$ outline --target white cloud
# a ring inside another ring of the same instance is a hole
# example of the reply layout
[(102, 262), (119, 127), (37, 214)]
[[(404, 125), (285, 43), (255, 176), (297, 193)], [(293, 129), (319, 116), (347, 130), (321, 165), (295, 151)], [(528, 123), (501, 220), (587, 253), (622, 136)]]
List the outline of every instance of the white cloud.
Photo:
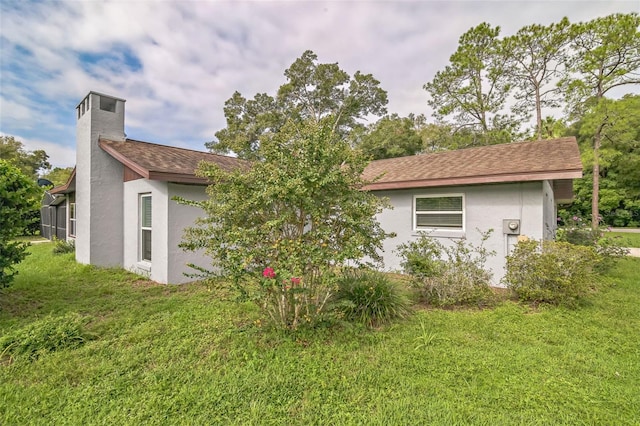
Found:
[[(0, 27), (3, 50), (0, 108), (0, 131), (21, 135), (48, 152), (60, 164), (69, 164), (69, 141), (75, 138), (73, 109), (88, 91), (95, 90), (127, 99), (126, 124), (130, 137), (183, 145), (190, 140), (190, 148), (203, 149), (202, 143), (211, 139), (215, 131), (224, 127), (223, 105), (236, 89), (249, 98), (259, 92), (273, 93), (284, 81), (283, 71), (306, 49), (315, 50), (321, 62), (337, 62), (349, 73), (360, 71), (373, 74), (389, 93), (389, 111), (403, 114), (428, 112), (426, 92), (421, 87), (444, 67), (457, 46), (459, 36), (470, 28), (484, 21), (501, 26), (505, 35), (531, 23), (548, 24), (567, 16), (573, 21), (586, 20), (616, 12), (638, 11), (638, 1), (509, 1), (321, 2), (221, 2), (199, 1), (126, 2), (116, 1), (90, 2), (65, 1), (49, 3), (1, 2)], [(126, 62), (135, 56), (134, 65)]]
[[(17, 135), (11, 135), (18, 141), (22, 142), (23, 146), (26, 151), (44, 150), (48, 154), (49, 158), (48, 160), (53, 168), (58, 167), (62, 168), (75, 166), (76, 159), (75, 148), (73, 147), (65, 146), (58, 143), (42, 140), (28, 138)], [(10, 136), (1, 132), (0, 131), (0, 136)]]

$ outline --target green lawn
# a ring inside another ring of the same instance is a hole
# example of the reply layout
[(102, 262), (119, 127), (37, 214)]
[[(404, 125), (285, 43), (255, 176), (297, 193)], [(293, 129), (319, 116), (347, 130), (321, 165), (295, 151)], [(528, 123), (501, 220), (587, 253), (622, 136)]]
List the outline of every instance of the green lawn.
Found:
[(640, 233), (615, 232), (608, 232), (604, 235), (613, 237), (619, 242), (621, 246), (628, 247), (633, 247), (640, 248)]
[(71, 255), (51, 256), (52, 244), (39, 244), (22, 266), (14, 285), (0, 293), (0, 331), (5, 334), (46, 317), (73, 312), (89, 317), (88, 329), (95, 337), (82, 347), (45, 354), (36, 361), (20, 360), (0, 366), (0, 424), (83, 424), (137, 425), (142, 424), (445, 424), (597, 424), (636, 425), (640, 417), (640, 259), (626, 259), (609, 275), (606, 288), (577, 311), (550, 307), (534, 309), (507, 302), (492, 310), (418, 310), (410, 319), (372, 332), (356, 326), (333, 327), (310, 334), (287, 335), (256, 326), (258, 313), (252, 304), (237, 304), (231, 296), (198, 284), (179, 286), (158, 286), (118, 270), (102, 270), (75, 264)]

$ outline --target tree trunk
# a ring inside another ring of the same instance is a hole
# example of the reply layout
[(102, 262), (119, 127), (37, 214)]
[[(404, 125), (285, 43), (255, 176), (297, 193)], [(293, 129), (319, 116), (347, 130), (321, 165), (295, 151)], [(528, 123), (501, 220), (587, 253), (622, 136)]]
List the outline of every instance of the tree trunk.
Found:
[(596, 132), (594, 136), (594, 145), (593, 152), (594, 156), (593, 163), (593, 180), (592, 203), (592, 227), (595, 231), (599, 225), (599, 150), (601, 142), (601, 127), (599, 127)]
[(536, 86), (535, 91), (536, 112), (537, 126), (537, 138), (538, 140), (542, 140), (542, 122), (541, 101), (540, 90), (539, 86)]

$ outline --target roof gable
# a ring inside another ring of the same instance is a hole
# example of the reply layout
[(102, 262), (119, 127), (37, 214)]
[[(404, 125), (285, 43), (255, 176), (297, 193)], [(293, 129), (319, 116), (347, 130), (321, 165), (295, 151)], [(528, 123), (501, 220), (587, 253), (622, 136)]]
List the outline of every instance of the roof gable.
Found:
[(374, 182), (364, 188), (370, 190), (376, 190), (457, 185), (565, 179), (578, 178), (582, 176), (582, 164), (577, 143), (574, 137), (496, 145), (381, 160), (372, 161), (365, 170), (363, 176), (366, 180)]

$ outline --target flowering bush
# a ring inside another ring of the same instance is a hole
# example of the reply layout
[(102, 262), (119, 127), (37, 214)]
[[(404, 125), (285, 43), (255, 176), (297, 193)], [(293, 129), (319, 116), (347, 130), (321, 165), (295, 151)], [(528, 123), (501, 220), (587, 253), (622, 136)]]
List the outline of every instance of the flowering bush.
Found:
[(225, 170), (214, 164), (201, 163), (198, 173), (213, 183), (207, 189), (210, 199), (203, 201), (179, 200), (184, 203), (201, 207), (207, 216), (198, 220), (195, 227), (187, 229), (182, 247), (191, 250), (205, 250), (212, 260), (211, 273), (224, 276), (243, 296), (255, 301), (278, 326), (295, 330), (301, 323), (312, 323), (324, 317), (337, 288), (337, 271), (346, 264), (362, 264), (364, 259), (380, 260), (381, 241), (387, 236), (375, 217), (388, 203), (370, 192), (361, 190), (367, 183), (361, 176), (368, 161), (357, 151), (352, 149), (347, 140), (329, 123), (293, 120), (272, 133), (265, 134), (260, 140), (260, 154), (263, 159), (233, 171)]
[(284, 328), (296, 328), (303, 322), (310, 322), (324, 307), (328, 300), (327, 293), (322, 300), (318, 300), (317, 290), (307, 285), (301, 277), (284, 274), (279, 274), (270, 266), (263, 269), (260, 285), (263, 294), (260, 298), (262, 307), (274, 323)]

